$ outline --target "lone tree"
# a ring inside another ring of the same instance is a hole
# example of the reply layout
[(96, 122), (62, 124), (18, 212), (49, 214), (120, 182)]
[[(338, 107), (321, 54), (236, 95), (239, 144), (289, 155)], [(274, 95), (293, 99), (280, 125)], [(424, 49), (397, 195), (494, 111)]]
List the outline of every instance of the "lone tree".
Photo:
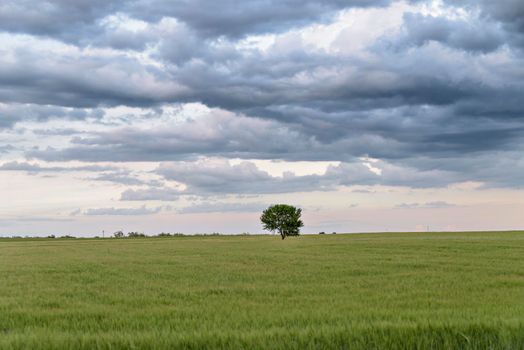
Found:
[(293, 206), (284, 204), (276, 204), (278, 205), (273, 205), (264, 210), (260, 218), (264, 229), (274, 232), (274, 231), (278, 231), (283, 240), (287, 236), (298, 236), (300, 229), (303, 225), (303, 223), (300, 219), (302, 210)]

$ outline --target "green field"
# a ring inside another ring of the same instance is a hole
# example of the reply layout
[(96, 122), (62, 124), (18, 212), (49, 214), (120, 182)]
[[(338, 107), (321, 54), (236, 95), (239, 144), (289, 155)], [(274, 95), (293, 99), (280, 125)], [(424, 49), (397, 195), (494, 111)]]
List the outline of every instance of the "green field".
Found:
[(303, 236), (284, 240), (271, 236), (191, 237), (128, 239), (0, 239), (0, 349), (40, 349), (59, 348), (82, 349), (222, 348), (265, 349), (450, 349), (524, 349), (524, 232), (485, 233), (407, 233)]

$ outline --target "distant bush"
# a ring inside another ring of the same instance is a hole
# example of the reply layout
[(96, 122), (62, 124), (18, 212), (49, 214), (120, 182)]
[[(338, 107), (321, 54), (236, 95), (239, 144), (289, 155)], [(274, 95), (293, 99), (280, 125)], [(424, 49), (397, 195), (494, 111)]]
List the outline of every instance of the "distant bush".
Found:
[(186, 236), (182, 233), (167, 233), (163, 232), (161, 233), (156, 235), (155, 237), (173, 237)]
[(76, 237), (69, 235), (63, 235), (65, 236), (61, 236), (60, 238), (65, 239), (75, 239)]
[(112, 235), (116, 238), (123, 238), (124, 236), (124, 235), (123, 231), (117, 231)]
[(47, 236), (47, 238), (53, 239), (56, 238), (55, 235), (51, 235)]
[(325, 234), (325, 233), (326, 232), (323, 231), (319, 232), (320, 235)]
[(135, 232), (128, 232), (127, 236), (130, 238), (143, 238), (147, 236), (143, 233)]
[(336, 232), (332, 232), (332, 234), (336, 234)]
[(170, 233), (165, 233), (163, 232), (155, 236), (158, 237), (170, 237), (173, 235)]

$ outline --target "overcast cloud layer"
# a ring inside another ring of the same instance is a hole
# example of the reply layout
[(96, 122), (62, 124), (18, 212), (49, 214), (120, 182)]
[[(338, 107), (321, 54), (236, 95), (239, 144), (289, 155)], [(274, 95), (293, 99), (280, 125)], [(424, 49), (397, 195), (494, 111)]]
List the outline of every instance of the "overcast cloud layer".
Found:
[[(286, 200), (300, 205), (309, 192), (311, 200), (331, 192), (334, 201), (321, 202), (319, 211), (340, 209), (342, 194), (355, 189), (368, 208), (384, 208), (384, 202), (365, 198), (364, 193), (403, 190), (405, 194), (434, 190), (432, 197), (410, 199), (390, 196), (386, 206), (392, 210), (459, 210), (460, 206), (434, 194), (465, 187), (474, 192), (496, 190), (507, 194), (505, 204), (521, 204), (524, 168), (524, 2), (517, 0), (485, 1), (397, 1), (381, 0), (279, 1), (265, 0), (239, 1), (89, 0), (5, 0), (0, 5), (0, 177), (8, 197), (0, 215), (0, 233), (35, 230), (16, 224), (37, 216), (66, 222), (104, 217), (174, 215), (218, 213), (255, 213), (266, 204)], [(48, 210), (24, 203), (14, 206), (14, 175), (18, 186), (41, 187), (57, 186)], [(72, 197), (71, 188), (99, 188), (105, 198)]]

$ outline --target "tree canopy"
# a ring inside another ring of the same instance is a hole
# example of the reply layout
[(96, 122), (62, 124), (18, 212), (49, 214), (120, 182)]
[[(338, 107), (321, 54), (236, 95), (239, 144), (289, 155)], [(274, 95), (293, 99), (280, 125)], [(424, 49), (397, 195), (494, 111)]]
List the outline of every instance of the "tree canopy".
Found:
[(302, 210), (293, 206), (285, 204), (277, 204), (271, 206), (264, 210), (260, 218), (264, 229), (274, 232), (277, 231), (283, 239), (288, 236), (297, 236), (300, 232), (300, 227), (304, 226), (301, 219), (301, 214)]

